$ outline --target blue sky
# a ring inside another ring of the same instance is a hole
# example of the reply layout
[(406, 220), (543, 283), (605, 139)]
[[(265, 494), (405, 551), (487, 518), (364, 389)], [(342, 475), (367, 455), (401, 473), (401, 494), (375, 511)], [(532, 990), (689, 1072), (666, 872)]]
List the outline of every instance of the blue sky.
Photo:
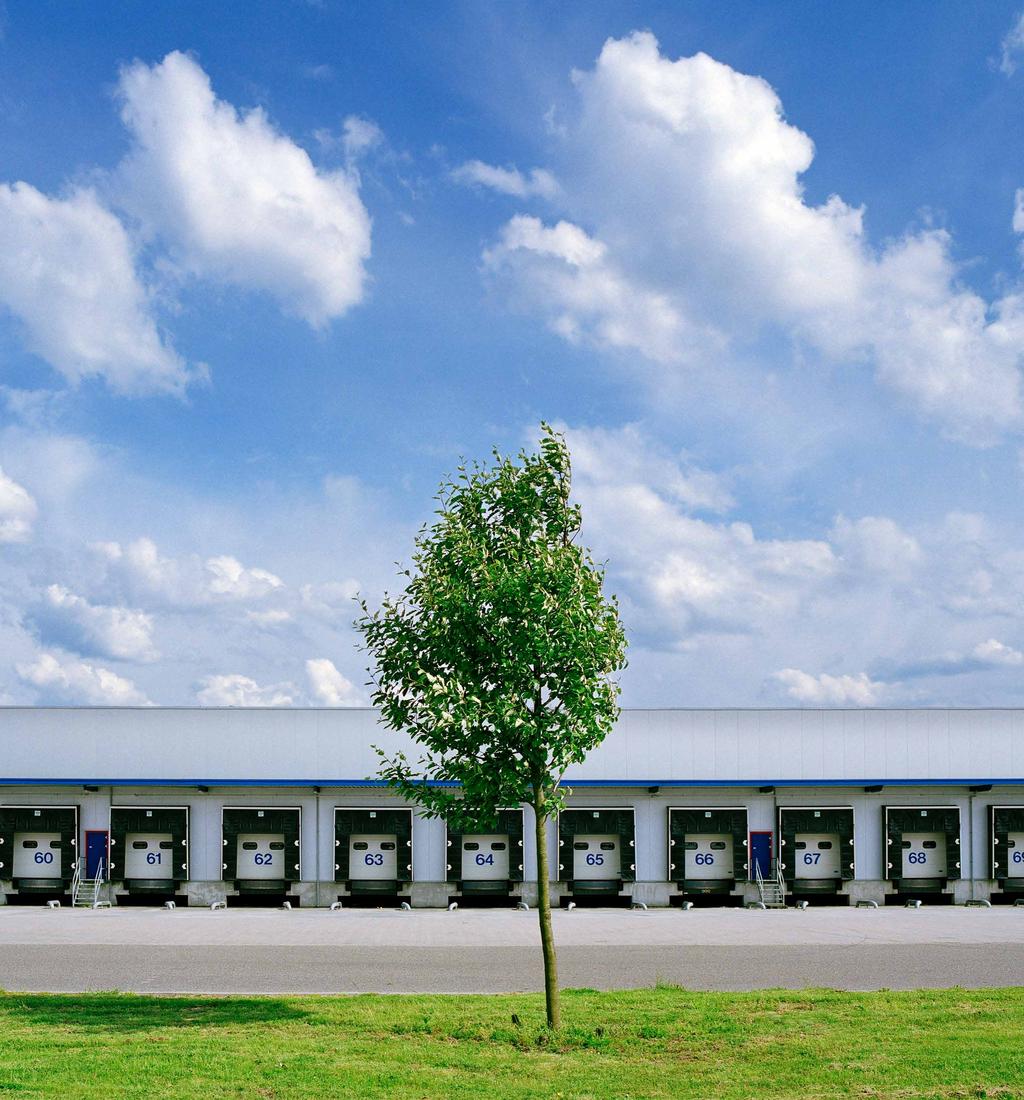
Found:
[(1024, 22), (1015, 4), (832, 6), (733, 4), (298, 4), (7, 4), (0, 53), (0, 701), (9, 702), (350, 705), (367, 701), (365, 668), (351, 629), (354, 592), (378, 599), (432, 507), (432, 492), (460, 458), (530, 444), (542, 418), (564, 427), (573, 449), (587, 536), (621, 601), (632, 644), (622, 699), (628, 705), (983, 705), (1024, 703), (1024, 524), (1021, 520), (1024, 326)]

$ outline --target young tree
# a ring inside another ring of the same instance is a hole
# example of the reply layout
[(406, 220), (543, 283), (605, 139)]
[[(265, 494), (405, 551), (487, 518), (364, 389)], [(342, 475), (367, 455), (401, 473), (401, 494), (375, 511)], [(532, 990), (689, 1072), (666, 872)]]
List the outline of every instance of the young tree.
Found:
[(382, 776), (403, 795), (419, 803), (428, 816), (442, 816), (468, 830), (495, 826), (499, 809), (526, 803), (535, 810), (539, 917), (544, 963), (548, 1027), (560, 1027), (556, 958), (551, 921), (546, 823), (563, 803), (562, 775), (604, 739), (618, 716), (616, 672), (624, 667), (626, 642), (615, 599), (602, 592), (603, 572), (576, 541), (581, 519), (579, 507), (570, 501), (571, 459), (563, 436), (543, 424), (539, 454), (520, 453), (517, 460), (494, 453), (493, 465), (464, 466), (440, 488), (436, 521), (420, 530), (405, 590), (372, 613), (364, 602), (357, 625), (375, 662), (373, 698), (387, 727), (408, 732), (425, 753), (414, 765), (403, 753), (389, 759), (379, 748)]

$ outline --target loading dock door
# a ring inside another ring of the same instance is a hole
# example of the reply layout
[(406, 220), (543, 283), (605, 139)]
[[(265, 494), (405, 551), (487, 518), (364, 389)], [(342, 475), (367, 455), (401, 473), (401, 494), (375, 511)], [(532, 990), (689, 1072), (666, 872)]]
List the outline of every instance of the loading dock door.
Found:
[(796, 851), (794, 873), (795, 879), (807, 879), (818, 880), (842, 877), (840, 850), (840, 838), (838, 834), (818, 834), (800, 833), (795, 835), (794, 847)]
[(746, 878), (749, 871), (749, 847), (747, 811), (745, 807), (669, 806), (668, 811), (668, 880), (677, 884), (683, 894), (725, 898), (733, 891), (737, 879)]
[(397, 860), (397, 834), (353, 834), (350, 839), (349, 856), (349, 876), (351, 881), (394, 881), (398, 879)]
[(946, 877), (946, 835), (942, 832), (924, 832), (908, 833), (902, 834), (902, 877), (906, 879), (939, 879)]
[(53, 893), (72, 881), (78, 853), (78, 806), (0, 806), (0, 877), (11, 880), (14, 891), (27, 893), (40, 892)]
[(1008, 877), (1016, 879), (1024, 878), (1024, 831), (1008, 832), (1006, 841), (1008, 854), (1007, 858), (1008, 872)]
[(23, 879), (61, 879), (61, 856), (62, 848), (60, 833), (26, 832), (14, 834), (13, 878)]
[(285, 867), (285, 838), (283, 833), (268, 833), (264, 834), (246, 833), (237, 836), (237, 879), (242, 880), (282, 880), (288, 877)]
[[(137, 806), (112, 806), (110, 813), (110, 878), (129, 892), (174, 892), (175, 884), (188, 879), (188, 807)], [(255, 831), (250, 826), (222, 836), (225, 863), (237, 863), (237, 833)], [(277, 831), (272, 826), (265, 831)]]
[(614, 834), (596, 835), (577, 835), (573, 838), (573, 879), (578, 880), (616, 880), (620, 878), (621, 858), (620, 837)]
[(492, 818), (484, 822), (463, 825), (467, 832), (460, 831), (461, 822), (446, 822), (445, 867), (447, 881), (455, 883), (457, 889), (465, 895), (473, 895), (495, 899), (508, 896), (515, 884), (523, 881), (523, 812), (521, 808), (503, 808)]
[(156, 833), (152, 834), (130, 833), (126, 835), (126, 848), (124, 860), (124, 878), (131, 880), (170, 880), (174, 877), (173, 860), (173, 836), (169, 833)]
[(573, 894), (612, 895), (620, 893), (624, 884), (634, 882), (636, 877), (634, 858), (635, 834), (635, 813), (632, 807), (579, 808), (573, 807), (560, 812), (558, 818), (558, 874)]
[(733, 838), (731, 834), (687, 834), (684, 849), (684, 877), (688, 880), (703, 880), (732, 879), (734, 875), (733, 852)]
[(510, 877), (509, 838), (507, 834), (464, 834), (462, 840), (461, 879), (472, 881), (508, 881)]
[(960, 849), (961, 815), (958, 806), (888, 806), (884, 808), (885, 830), (886, 877), (895, 883), (898, 893), (912, 893), (920, 892), (937, 893), (947, 888), (947, 884), (961, 878)]
[(412, 831), (413, 815), (410, 809), (380, 807), (376, 808), (335, 807), (335, 882), (345, 883), (345, 888), (353, 893), (382, 896), (398, 893), (412, 879)]
[(223, 863), (224, 879), (235, 883), (235, 888), (243, 895), (251, 892), (265, 897), (278, 892), (286, 892), (290, 883), (300, 879), (301, 807), (225, 806), (222, 811), (222, 837), (225, 856)]

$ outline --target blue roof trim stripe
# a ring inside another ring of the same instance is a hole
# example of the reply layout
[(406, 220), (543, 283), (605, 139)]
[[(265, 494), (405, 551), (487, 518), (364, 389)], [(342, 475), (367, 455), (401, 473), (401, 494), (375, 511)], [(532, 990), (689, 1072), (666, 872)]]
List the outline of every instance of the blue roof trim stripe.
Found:
[[(384, 780), (350, 779), (243, 779), (181, 778), (158, 779), (107, 778), (11, 778), (0, 780), (0, 785), (23, 786), (33, 785), (42, 786), (156, 786), (189, 787), (205, 786), (214, 787), (238, 786), (251, 787), (312, 787), (316, 786), (381, 787), (388, 786)], [(442, 784), (430, 783), (431, 786), (441, 785), (452, 786), (456, 784)]]
[[(1003, 786), (1024, 785), (1024, 778), (977, 778), (923, 778), (901, 779), (868, 778), (854, 779), (740, 779), (718, 780), (684, 779), (610, 779), (564, 780), (563, 786), (576, 788), (643, 787), (689, 788), (728, 787), (846, 787), (876, 786), (890, 787), (911, 786), (957, 786), (994, 785)], [(123, 778), (0, 778), (0, 786), (126, 786), (149, 787), (349, 787), (384, 788), (388, 783), (379, 779), (274, 779), (176, 778), (154, 779)], [(428, 780), (428, 786), (458, 786), (453, 782), (440, 783)]]
[(566, 779), (562, 785), (576, 787), (602, 787), (621, 786), (640, 787), (651, 786), (674, 787), (755, 787), (767, 786), (782, 787), (935, 786), (1014, 785), (1024, 784), (1024, 778), (922, 778), (900, 779), (860, 778), (854, 779), (797, 779), (685, 780), (574, 780)]

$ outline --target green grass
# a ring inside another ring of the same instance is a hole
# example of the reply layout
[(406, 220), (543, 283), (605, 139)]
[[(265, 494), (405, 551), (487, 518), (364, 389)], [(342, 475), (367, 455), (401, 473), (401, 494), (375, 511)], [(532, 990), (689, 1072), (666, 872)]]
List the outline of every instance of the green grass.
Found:
[(661, 987), (650, 990), (609, 993), (574, 991), (564, 994), (565, 1029), (554, 1038), (543, 1027), (543, 1004), (540, 996), (366, 996), (334, 998), (154, 998), (109, 994), (72, 996), (0, 994), (0, 1097), (283, 1098), (307, 1097), (584, 1098), (948, 1097), (1024, 1097), (1024, 989), (851, 993), (823, 991), (708, 994)]

